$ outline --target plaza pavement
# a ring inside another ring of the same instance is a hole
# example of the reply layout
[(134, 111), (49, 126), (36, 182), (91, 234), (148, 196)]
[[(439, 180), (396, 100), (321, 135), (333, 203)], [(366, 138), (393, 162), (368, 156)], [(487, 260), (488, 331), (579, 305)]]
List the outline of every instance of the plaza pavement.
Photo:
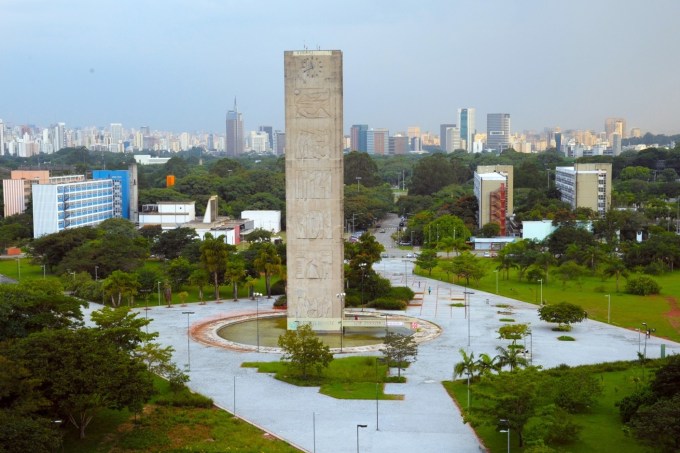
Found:
[[(405, 314), (434, 322), (442, 328), (442, 334), (432, 341), (420, 344), (417, 361), (403, 373), (407, 378), (406, 384), (386, 384), (385, 392), (405, 395), (402, 401), (379, 401), (376, 409), (376, 400), (338, 400), (319, 394), (317, 387), (301, 388), (280, 382), (251, 368), (240, 368), (243, 361), (278, 361), (279, 354), (233, 351), (190, 341), (191, 366), (189, 388), (210, 397), (221, 407), (306, 451), (322, 453), (357, 452), (357, 425), (369, 425), (359, 430), (359, 451), (377, 453), (479, 452), (484, 450), (469, 425), (463, 424), (459, 410), (444, 390), (441, 381), (451, 379), (453, 365), (460, 360), (459, 348), (468, 349), (473, 352), (494, 355), (496, 346), (507, 346), (507, 341), (498, 340), (497, 329), (503, 324), (499, 318), (511, 318), (518, 322), (531, 324), (532, 336), (527, 338), (527, 349), (531, 349), (533, 364), (549, 368), (564, 363), (571, 365), (634, 359), (645, 344), (644, 335), (591, 320), (574, 325), (571, 334), (577, 341), (565, 342), (556, 339), (560, 334), (551, 330), (552, 325), (538, 320), (536, 306), (475, 290), (470, 296), (470, 318), (466, 320), (464, 308), (450, 307), (451, 298), (461, 296), (465, 288), (412, 275), (413, 262), (400, 256), (375, 263), (375, 269), (397, 285), (407, 285), (416, 291), (424, 291), (423, 305), (409, 307)], [(221, 303), (194, 304), (169, 308), (154, 306), (147, 314), (152, 321), (148, 329), (159, 332), (158, 342), (175, 348), (175, 361), (181, 366), (187, 363), (187, 316), (181, 312), (192, 311), (190, 322), (194, 324), (207, 319), (250, 310), (255, 313), (255, 300), (225, 301)], [(666, 344), (666, 354), (680, 354), (680, 344), (653, 337), (646, 340), (647, 357), (660, 357), (660, 344)], [(509, 304), (511, 308), (498, 308), (496, 304)], [(512, 314), (498, 314), (510, 310)], [(613, 309), (612, 320), (617, 320)]]

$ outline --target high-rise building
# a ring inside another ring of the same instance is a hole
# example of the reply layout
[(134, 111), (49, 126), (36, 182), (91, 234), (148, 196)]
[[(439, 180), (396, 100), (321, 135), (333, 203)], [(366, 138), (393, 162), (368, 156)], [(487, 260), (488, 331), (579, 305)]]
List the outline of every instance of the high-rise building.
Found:
[(510, 114), (504, 113), (494, 113), (492, 114), (487, 114), (487, 149), (493, 150), (500, 152), (510, 147), (510, 131), (511, 127), (510, 120)]
[(464, 143), (465, 148), (469, 153), (473, 152), (474, 144), (474, 136), (476, 132), (476, 127), (475, 108), (462, 108), (458, 110), (458, 123), (460, 130), (460, 135), (461, 139)]
[(268, 149), (270, 150), (274, 150), (274, 145), (273, 128), (270, 126), (260, 126), (259, 129), (260, 132), (264, 132), (268, 134)]
[(286, 144), (286, 136), (285, 132), (276, 130), (274, 134), (274, 146), (273, 151), (274, 149), (275, 154), (280, 156), (285, 154)]
[(10, 178), (3, 180), (3, 190), (4, 212), (4, 217), (23, 213), (31, 198), (33, 182), (47, 183), (49, 178), (49, 171), (45, 170), (30, 171), (20, 170), (12, 170)]
[(446, 141), (447, 147), (446, 152), (450, 153), (458, 149), (464, 149), (463, 144), (461, 138), (460, 129), (456, 126), (447, 128), (446, 133)]
[(65, 123), (59, 123), (53, 127), (53, 131), (52, 138), (53, 148), (53, 152), (56, 152), (66, 147)]
[(397, 135), (389, 137), (388, 154), (391, 155), (405, 155), (409, 153), (410, 149), (409, 137), (402, 135)]
[(248, 147), (249, 151), (260, 153), (266, 153), (269, 149), (268, 134), (263, 131), (250, 131), (248, 135)]
[(123, 137), (123, 128), (121, 123), (110, 123), (111, 132), (111, 136), (110, 151), (113, 152), (124, 152)]
[(478, 227), (480, 228), (489, 223), (495, 223), (499, 225), (501, 237), (506, 235), (506, 222), (507, 218), (512, 216), (514, 207), (513, 204), (513, 167), (510, 165), (490, 165), (488, 166), (478, 166), (474, 174), (474, 194), (478, 201)]
[(626, 122), (624, 118), (606, 118), (605, 123), (605, 130), (606, 138), (611, 144), (611, 138), (612, 134), (616, 133), (620, 134), (621, 138), (627, 138), (626, 131)]
[(368, 125), (364, 124), (358, 124), (356, 125), (352, 125), (350, 131), (351, 151), (359, 151), (366, 152), (368, 151), (367, 142), (367, 137)]
[(622, 145), (621, 136), (619, 133), (616, 133), (612, 134), (612, 139), (611, 143), (612, 151), (613, 156), (618, 156), (620, 155), (622, 150)]
[(385, 155), (389, 152), (389, 133), (388, 129), (381, 128), (366, 130), (366, 151), (368, 154)]
[(228, 110), (226, 118), (226, 152), (227, 156), (234, 157), (240, 156), (244, 150), (244, 131), (242, 114), (238, 112), (236, 100), (235, 98), (233, 110)]
[(3, 121), (0, 118), (0, 156), (5, 155), (5, 130)]
[(440, 124), (440, 148), (443, 152), (447, 152), (447, 153), (452, 151), (454, 150), (449, 150), (447, 140), (447, 129), (454, 127), (456, 127), (456, 124), (446, 123), (444, 124)]
[(556, 167), (556, 186), (560, 191), (562, 201), (570, 204), (573, 209), (580, 207), (590, 208), (602, 217), (611, 207), (611, 197), (612, 163), (577, 163), (570, 167)]

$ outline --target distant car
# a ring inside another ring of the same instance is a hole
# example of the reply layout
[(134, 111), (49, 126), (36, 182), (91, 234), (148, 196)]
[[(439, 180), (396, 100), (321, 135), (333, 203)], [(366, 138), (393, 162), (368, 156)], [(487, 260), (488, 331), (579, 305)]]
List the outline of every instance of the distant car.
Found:
[(486, 257), (490, 257), (490, 255), (491, 257), (490, 252), (486, 251), (488, 252), (484, 252), (483, 256)]
[(411, 253), (409, 253), (405, 256), (408, 258), (414, 258), (414, 255)]
[(381, 224), (376, 224), (376, 228), (381, 228)]
[(387, 258), (390, 256), (386, 253), (382, 253), (381, 256), (383, 258)]
[(381, 229), (380, 232), (380, 233), (384, 233), (387, 231), (385, 229)]

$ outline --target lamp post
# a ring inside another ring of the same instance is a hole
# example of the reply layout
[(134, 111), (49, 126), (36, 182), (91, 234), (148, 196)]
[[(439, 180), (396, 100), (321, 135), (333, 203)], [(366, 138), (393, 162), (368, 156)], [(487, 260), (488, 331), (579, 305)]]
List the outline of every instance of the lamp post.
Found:
[(640, 354), (641, 350), (641, 330), (640, 328), (636, 328), (636, 329), (638, 333), (638, 354)]
[(534, 365), (533, 364), (533, 336), (531, 331), (530, 330), (525, 333), (530, 337), (530, 366)]
[(643, 359), (646, 360), (646, 359), (647, 339), (651, 337), (651, 333), (656, 331), (654, 330), (656, 329), (648, 327), (647, 323), (643, 323), (646, 329), (645, 334), (645, 339), (643, 353)]
[(42, 265), (41, 265), (43, 272), (43, 279), (47, 278), (46, 277), (46, 265), (44, 264)]
[(158, 294), (158, 306), (162, 305), (161, 304), (161, 297), (160, 288), (161, 282), (159, 281), (157, 282)]
[(538, 281), (540, 284), (540, 306), (544, 305), (543, 304), (543, 279), (539, 279)]
[(498, 294), (499, 292), (499, 270), (497, 269), (495, 270), (494, 270), (496, 281), (496, 289), (495, 293)]
[(17, 260), (18, 277), (17, 280), (20, 280), (21, 276), (20, 261), (20, 257), (17, 256), (16, 260)]
[(405, 286), (408, 287), (408, 279), (407, 268), (407, 264), (408, 260), (406, 259), (404, 259), (404, 268), (405, 282)]
[(470, 295), (474, 294), (474, 292), (467, 291), (467, 287), (466, 286), (464, 293), (464, 303), (466, 307), (467, 312), (468, 328), (468, 340), (467, 345), (469, 349), (470, 346), (470, 323), (471, 313), (469, 301), (470, 301)]
[(611, 323), (611, 318), (611, 296), (612, 295), (608, 294), (604, 296), (608, 298), (608, 309), (607, 311), (608, 317), (607, 316), (608, 321), (606, 322)]
[(262, 298), (262, 293), (256, 292), (252, 294), (256, 301), (256, 335), (257, 351), (259, 352), (260, 348), (259, 337), (259, 303), (261, 296)]
[(499, 431), (502, 433), (507, 433), (507, 452), (510, 453), (510, 425), (509, 420), (505, 419), (500, 419), (500, 422), (505, 424), (506, 425), (506, 429), (502, 430)]
[(181, 313), (187, 315), (187, 356), (188, 360), (187, 365), (187, 371), (189, 372), (191, 371), (190, 366), (190, 315), (194, 314), (196, 312), (190, 311), (185, 311)]
[(341, 354), (343, 351), (343, 347), (344, 327), (344, 317), (345, 299), (346, 293), (342, 292), (337, 294), (336, 293), (336, 297), (340, 299), (341, 303), (341, 308), (340, 325), (341, 329), (340, 342), (340, 350)]
[(98, 265), (95, 265), (95, 281), (98, 281)]
[(471, 373), (468, 369), (466, 372), (467, 376), (467, 408), (469, 412), (470, 406), (470, 385)]
[(361, 269), (361, 300), (362, 312), (364, 308), (364, 277), (365, 273), (366, 263), (360, 263), (359, 266)]
[(357, 424), (356, 427), (356, 431), (357, 449), (357, 453), (359, 453), (360, 449), (359, 448), (359, 428), (367, 428), (367, 425), (365, 424)]
[(360, 182), (362, 178), (363, 177), (358, 176), (356, 177), (357, 183), (357, 190), (360, 191)]

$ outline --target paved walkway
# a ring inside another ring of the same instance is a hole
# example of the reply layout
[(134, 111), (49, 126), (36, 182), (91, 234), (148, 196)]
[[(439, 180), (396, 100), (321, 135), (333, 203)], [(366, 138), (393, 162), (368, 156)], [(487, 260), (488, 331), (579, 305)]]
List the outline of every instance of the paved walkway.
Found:
[[(409, 307), (407, 314), (434, 322), (443, 328), (443, 333), (433, 341), (419, 345), (418, 360), (404, 373), (408, 380), (406, 384), (386, 384), (386, 393), (404, 394), (404, 401), (380, 401), (376, 409), (376, 401), (338, 400), (319, 394), (317, 388), (300, 388), (280, 382), (251, 368), (241, 368), (241, 362), (278, 360), (278, 354), (233, 351), (205, 345), (192, 340), (189, 344), (191, 361), (190, 388), (210, 397), (221, 407), (307, 451), (335, 453), (355, 452), (357, 448), (357, 425), (369, 425), (359, 431), (360, 451), (365, 452), (417, 453), (442, 452), (477, 452), (483, 450), (470, 426), (463, 423), (460, 413), (440, 383), (451, 378), (453, 365), (460, 360), (459, 349), (464, 348), (474, 352), (495, 355), (495, 347), (508, 343), (497, 338), (497, 330), (503, 323), (498, 320), (504, 317), (531, 324), (533, 335), (527, 338), (527, 348), (533, 352), (533, 364), (551, 368), (563, 363), (571, 365), (634, 359), (645, 346), (644, 335), (591, 320), (575, 325), (570, 335), (577, 339), (573, 343), (555, 340), (560, 334), (551, 330), (552, 326), (538, 319), (536, 306), (476, 290), (470, 296), (470, 319), (466, 318), (464, 308), (449, 306), (452, 298), (461, 297), (465, 288), (412, 275), (412, 261), (391, 257), (375, 265), (376, 270), (398, 285), (408, 284), (412, 289), (424, 291), (423, 306)], [(187, 315), (181, 312), (191, 311), (190, 324), (244, 310), (255, 312), (255, 301), (241, 300), (173, 308), (153, 307), (147, 314), (153, 320), (148, 329), (160, 332), (158, 342), (174, 347), (176, 362), (181, 365), (187, 363)], [(647, 357), (659, 357), (661, 344), (666, 344), (666, 353), (680, 353), (680, 344), (652, 337), (646, 340)], [(509, 304), (511, 308), (498, 308), (497, 304)], [(513, 314), (498, 314), (508, 310)]]

